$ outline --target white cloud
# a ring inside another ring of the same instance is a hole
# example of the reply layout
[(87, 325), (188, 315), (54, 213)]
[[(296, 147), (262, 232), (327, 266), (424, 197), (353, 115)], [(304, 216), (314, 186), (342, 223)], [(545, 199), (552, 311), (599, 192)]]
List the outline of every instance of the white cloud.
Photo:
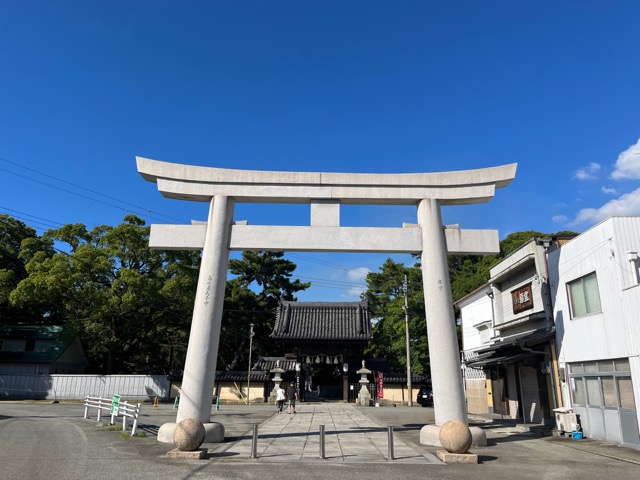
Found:
[(632, 179), (640, 179), (640, 138), (637, 143), (631, 146), (620, 154), (619, 155), (615, 164), (615, 168), (611, 175), (611, 178), (616, 179), (623, 179), (627, 178)]
[(362, 287), (351, 287), (344, 293), (340, 296), (345, 300), (353, 301), (357, 301), (361, 299), (361, 295), (365, 290), (366, 292), (366, 288)]
[(563, 223), (567, 222), (568, 218), (566, 215), (556, 215), (552, 217), (552, 222), (557, 223)]
[(364, 282), (366, 278), (367, 274), (371, 272), (367, 267), (358, 267), (358, 268), (347, 270), (347, 276), (349, 281), (356, 282)]
[(602, 168), (598, 163), (592, 162), (586, 166), (580, 168), (574, 172), (574, 177), (579, 180), (589, 180), (596, 179), (598, 174)]
[(362, 283), (362, 286), (354, 286), (349, 288), (341, 295), (343, 299), (355, 301), (360, 300), (360, 297), (363, 292), (366, 291), (366, 286), (365, 282), (367, 274), (372, 271), (366, 267), (358, 267), (347, 271), (347, 277), (350, 282)]
[(611, 200), (599, 208), (586, 208), (579, 211), (577, 217), (570, 223), (570, 227), (582, 224), (595, 224), (611, 216), (635, 216), (640, 215), (640, 187), (632, 192), (620, 196), (619, 198)]
[(618, 193), (617, 189), (613, 188), (608, 188), (603, 186), (601, 189), (601, 190), (604, 194), (613, 195), (617, 195)]

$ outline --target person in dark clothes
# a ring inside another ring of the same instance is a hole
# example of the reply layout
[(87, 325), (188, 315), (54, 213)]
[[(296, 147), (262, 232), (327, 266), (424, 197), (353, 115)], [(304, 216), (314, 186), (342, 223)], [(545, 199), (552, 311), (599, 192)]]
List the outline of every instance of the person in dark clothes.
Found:
[(290, 383), (289, 387), (287, 389), (288, 408), (288, 412), (289, 414), (293, 412), (295, 415), (296, 411), (295, 407), (296, 403), (297, 395), (296, 389), (294, 383)]

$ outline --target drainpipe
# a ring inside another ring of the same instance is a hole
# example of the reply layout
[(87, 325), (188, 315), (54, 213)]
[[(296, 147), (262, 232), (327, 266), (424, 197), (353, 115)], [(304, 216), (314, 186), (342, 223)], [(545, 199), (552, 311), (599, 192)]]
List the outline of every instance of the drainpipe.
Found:
[[(552, 295), (549, 272), (548, 259), (548, 251), (553, 239), (548, 237), (546, 237), (538, 240), (544, 248), (544, 258), (547, 289), (547, 295), (549, 312), (550, 318), (555, 328), (555, 322)], [(559, 384), (557, 376), (557, 372), (554, 366), (553, 358), (552, 356), (551, 361), (550, 375), (551, 374), (552, 393), (554, 405), (554, 408), (560, 407), (559, 406), (556, 390), (556, 385)], [(546, 357), (550, 355), (545, 352)]]

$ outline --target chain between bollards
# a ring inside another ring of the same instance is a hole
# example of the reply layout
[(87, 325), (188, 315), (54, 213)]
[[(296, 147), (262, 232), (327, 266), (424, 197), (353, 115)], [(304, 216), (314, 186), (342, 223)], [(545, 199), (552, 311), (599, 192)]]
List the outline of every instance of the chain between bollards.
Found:
[(258, 425), (254, 423), (253, 428), (252, 442), (251, 451), (251, 458), (253, 459), (257, 458), (257, 452), (258, 432)]
[(393, 427), (389, 425), (388, 430), (388, 460), (395, 460), (394, 452), (393, 433)]
[(321, 459), (325, 459), (325, 425), (319, 425), (319, 458)]

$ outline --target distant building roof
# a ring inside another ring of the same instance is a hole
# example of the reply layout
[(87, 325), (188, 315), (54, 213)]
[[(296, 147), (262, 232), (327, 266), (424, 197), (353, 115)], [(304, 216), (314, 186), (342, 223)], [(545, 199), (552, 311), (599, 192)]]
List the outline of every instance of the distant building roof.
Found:
[(279, 360), (279, 366), (285, 371), (295, 371), (296, 359), (287, 359), (284, 357), (259, 357), (255, 364), (252, 367), (253, 370), (266, 371), (270, 371), (277, 367), (277, 363)]
[(277, 340), (291, 342), (326, 342), (359, 343), (366, 344), (371, 338), (371, 327), (370, 314), (366, 302), (297, 302), (281, 301), (277, 311), (276, 320), (271, 337)]
[(58, 359), (70, 345), (74, 338), (72, 334), (61, 326), (39, 325), (4, 325), (0, 330), (0, 362), (23, 363), (51, 363)]
[[(216, 382), (246, 382), (249, 371), (216, 371)], [(270, 380), (268, 372), (262, 371), (251, 371), (250, 381), (259, 382), (264, 382)]]

